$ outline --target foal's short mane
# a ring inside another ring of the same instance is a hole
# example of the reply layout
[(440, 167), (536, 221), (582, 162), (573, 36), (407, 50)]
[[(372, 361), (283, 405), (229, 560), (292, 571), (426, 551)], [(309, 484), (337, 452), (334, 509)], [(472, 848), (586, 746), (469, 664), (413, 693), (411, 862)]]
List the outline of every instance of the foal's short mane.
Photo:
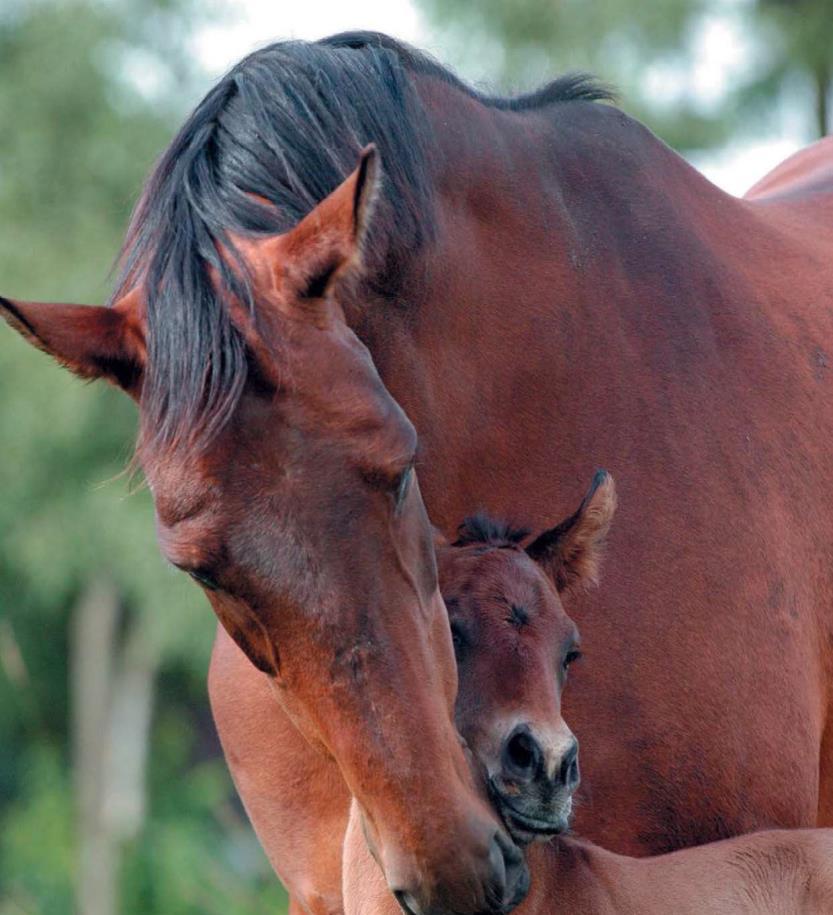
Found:
[(531, 533), (528, 529), (515, 526), (505, 520), (495, 519), (482, 511), (466, 518), (459, 527), (453, 546), (465, 546), (473, 544), (481, 544), (501, 548), (515, 548)]
[[(369, 265), (379, 288), (392, 293), (406, 253), (416, 251), (432, 233), (433, 215), (429, 161), (432, 130), (413, 84), (413, 75), (440, 79), (487, 106), (520, 112), (561, 101), (608, 99), (610, 93), (585, 74), (564, 76), (531, 94), (499, 99), (479, 94), (426, 55), (379, 33), (351, 32), (314, 42), (291, 41), (272, 44), (244, 58), (207, 93), (159, 160), (136, 207), (123, 248), (114, 302), (141, 283), (147, 298), (148, 362), (143, 385), (144, 446), (202, 445), (221, 429), (232, 413), (248, 376), (245, 346), (206, 270), (206, 262), (217, 268), (225, 283), (255, 310), (244, 269), (233, 271), (218, 254), (218, 243), (234, 251), (227, 234), (274, 234), (286, 231), (308, 213), (355, 168), (361, 148), (373, 141), (380, 150), (385, 182), (369, 243)], [(259, 204), (254, 195), (275, 205)]]

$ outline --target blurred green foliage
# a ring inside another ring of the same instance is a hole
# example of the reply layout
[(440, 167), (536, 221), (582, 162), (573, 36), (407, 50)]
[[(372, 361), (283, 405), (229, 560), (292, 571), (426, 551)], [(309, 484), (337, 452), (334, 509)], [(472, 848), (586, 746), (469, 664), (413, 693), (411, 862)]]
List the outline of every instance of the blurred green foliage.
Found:
[(821, 136), (833, 132), (833, 117), (831, 111), (833, 88), (833, 0), (756, 0), (751, 8), (765, 52), (753, 75), (741, 88), (739, 94), (740, 106), (760, 115), (779, 93), (796, 92), (811, 102), (816, 135)]
[[(158, 672), (148, 775), (149, 797), (143, 825), (123, 851), (119, 887), (119, 911), (130, 913), (246, 915), (285, 910), (285, 898), (238, 806), (207, 711), (205, 676), (215, 621), (200, 591), (164, 564), (155, 543), (152, 505), (146, 491), (129, 483), (124, 473), (135, 433), (135, 409), (126, 397), (103, 384), (85, 385), (5, 329), (0, 329), (0, 840), (0, 915), (65, 915), (76, 910), (73, 898), (77, 869), (76, 811), (70, 743), (69, 652), (71, 614), (91, 579), (104, 578), (114, 585), (122, 605), (120, 625), (138, 630)], [(0, 271), (3, 293), (13, 297), (98, 303), (106, 299), (108, 274), (142, 180), (194, 97), (181, 43), (192, 13), (184, 4), (45, 2), (4, 4), (0, 12)]]
[[(782, 92), (790, 106), (806, 115), (808, 139), (831, 131), (829, 108), (833, 70), (833, 0), (665, 0), (661, 3), (642, 3), (629, 0), (417, 0), (437, 26), (447, 31), (451, 48), (468, 72), (479, 72), (509, 88), (530, 87), (566, 70), (590, 71), (618, 89), (624, 108), (678, 150), (698, 150), (722, 145), (742, 131), (760, 129), (762, 112), (768, 116), (765, 132), (771, 135), (773, 110)], [(731, 23), (736, 41), (743, 49), (727, 48), (728, 54), (750, 57), (732, 77), (738, 81), (711, 99), (692, 91), (692, 76), (707, 25)]]

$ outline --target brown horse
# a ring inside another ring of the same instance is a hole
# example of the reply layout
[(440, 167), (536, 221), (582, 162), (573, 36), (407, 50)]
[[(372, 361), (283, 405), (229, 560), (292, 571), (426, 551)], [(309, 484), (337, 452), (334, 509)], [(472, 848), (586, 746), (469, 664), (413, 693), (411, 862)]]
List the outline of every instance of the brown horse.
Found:
[[(563, 740), (576, 744), (561, 716), (560, 702), (569, 663), (577, 656), (578, 632), (559, 600), (568, 577), (580, 584), (596, 565), (598, 548), (614, 509), (612, 481), (601, 476), (580, 510), (568, 521), (523, 549), (519, 542), (525, 532), (481, 519), (466, 524), (456, 545), (438, 548), (439, 583), (450, 615), (460, 677), (456, 719), (480, 777), (488, 783), (493, 800), (517, 842), (528, 846), (531, 880), (530, 894), (517, 910), (520, 915), (669, 915), (757, 915), (794, 913), (828, 915), (833, 909), (833, 830), (783, 830), (748, 835), (651, 858), (630, 858), (610, 853), (586, 841), (565, 835), (578, 766), (556, 749)], [(343, 844), (345, 915), (397, 915), (401, 912), (368, 852), (356, 817), (351, 818)], [(588, 650), (592, 667), (595, 646), (591, 643)]]
[[(518, 545), (528, 532), (476, 516), (467, 520), (451, 547), (438, 531), (436, 541), (440, 588), (449, 616), (457, 663), (465, 674), (470, 662), (477, 672), (468, 676), (475, 682), (488, 681), (495, 671), (488, 666), (500, 654), (500, 715), (494, 714), (497, 698), (490, 694), (488, 713), (479, 706), (477, 690), (471, 688), (458, 695), (455, 711), (456, 724), (489, 776), (484, 792), (502, 815), (516, 841), (527, 842), (534, 833), (563, 831), (569, 817), (578, 774), (577, 743), (561, 719), (559, 703), (562, 676), (577, 655), (575, 627), (562, 610), (558, 593), (596, 583), (599, 554), (616, 505), (612, 479), (600, 470), (577, 511), (522, 550)], [(271, 755), (270, 783), (275, 796), (261, 799), (273, 811), (280, 807), (283, 816), (268, 821), (275, 830), (258, 832), (276, 870), (289, 890), (291, 911), (342, 912), (342, 846), (350, 810), (351, 795), (333, 762), (301, 746), (293, 759), (294, 744), (286, 741)], [(491, 608), (502, 624), (476, 636), (474, 621), (459, 618), (459, 604)], [(518, 804), (515, 784), (528, 775), (527, 795)], [(475, 640), (495, 642), (492, 650), (468, 651)], [(524, 640), (524, 651), (517, 651), (517, 632), (532, 632)], [(565, 664), (550, 664), (554, 644)], [(397, 894), (410, 911), (419, 907), (404, 894)], [(239, 784), (242, 796), (251, 800), (250, 784)], [(239, 721), (251, 721), (254, 713), (244, 709)]]
[[(362, 271), (377, 179), (375, 151), (367, 149), (357, 170), (290, 232), (262, 240), (227, 237), (201, 270), (226, 298), (223, 314), (239, 336), (238, 344), (214, 340), (218, 361), (192, 366), (202, 395), (189, 404), (187, 384), (167, 383), (188, 368), (188, 351), (164, 353), (165, 333), (177, 340), (172, 315), (161, 314), (162, 342), (152, 334), (159, 299), (135, 287), (111, 309), (0, 300), (0, 310), (23, 336), (83, 377), (110, 379), (139, 401), (141, 422), (138, 456), (154, 496), (159, 540), (167, 559), (201, 583), (223, 627), (269, 683), (281, 707), (304, 737), (331, 757), (364, 812), (366, 831), (393, 888), (432, 911), (476, 912), (511, 907), (527, 889), (524, 860), (475, 789), (451, 717), (457, 677), (444, 606), (438, 592), (431, 532), (413, 469), (416, 445), (414, 428), (382, 384), (366, 349), (344, 322), (340, 293)], [(231, 394), (212, 389), (240, 357), (237, 401), (220, 423), (218, 409)], [(246, 307), (242, 269), (258, 289), (256, 317)], [(416, 747), (410, 737), (418, 728), (425, 744)]]
[[(136, 285), (150, 371), (141, 391), (146, 426), (173, 435), (185, 410), (222, 420), (245, 406), (252, 423), (273, 421), (270, 412), (254, 410), (259, 374), (247, 359), (243, 333), (206, 275), (205, 262), (233, 274), (216, 252), (230, 233), (258, 238), (285, 233), (340, 183), (365, 142), (377, 142), (385, 167), (361, 273), (339, 296), (347, 326), (368, 347), (382, 380), (420, 433), (421, 488), (433, 518), (445, 529), (481, 506), (500, 516), (515, 510), (538, 530), (589, 461), (604, 463), (626, 480), (614, 562), (615, 601), (602, 591), (581, 606), (584, 633), (597, 647), (596, 664), (576, 677), (568, 709), (589, 752), (584, 775), (593, 799), (577, 812), (581, 832), (619, 851), (657, 852), (765, 826), (833, 822), (833, 733), (830, 706), (833, 583), (828, 544), (833, 540), (833, 411), (828, 364), (833, 318), (826, 306), (833, 277), (833, 188), (829, 176), (830, 140), (797, 162), (775, 192), (740, 201), (719, 191), (641, 126), (597, 99), (604, 94), (588, 80), (563, 78), (530, 95), (510, 100), (481, 97), (427, 58), (383, 36), (353, 33), (312, 44), (287, 43), (257, 51), (217, 84), (188, 121), (155, 172), (128, 236), (121, 300)], [(323, 766), (272, 694), (269, 682), (221, 628), (209, 676), (213, 708), (234, 777), (267, 851), (284, 861), (284, 825), (298, 807), (329, 800), (308, 796), (302, 761)], [(252, 280), (250, 314), (279, 286), (280, 270)], [(133, 370), (107, 348), (96, 364), (129, 384)], [(194, 473), (173, 467), (165, 485), (186, 490)], [(454, 829), (440, 830), (429, 863), (446, 853)], [(219, 469), (240, 475), (240, 461), (216, 451)], [(258, 488), (237, 480), (237, 496), (253, 506)], [(411, 667), (393, 679), (401, 696), (412, 686)], [(424, 833), (423, 806), (413, 804), (416, 842)], [(457, 859), (465, 872), (472, 848), (464, 841)], [(275, 791), (289, 776), (296, 790), (288, 797)], [(430, 796), (445, 792), (437, 777), (425, 786)], [(255, 552), (264, 561), (273, 538), (264, 538)], [(343, 550), (333, 522), (330, 549)]]
[[(566, 831), (579, 778), (577, 741), (561, 717), (560, 696), (569, 666), (579, 657), (577, 628), (563, 610), (559, 595), (572, 587), (580, 587), (596, 581), (600, 550), (616, 506), (613, 480), (600, 471), (578, 511), (553, 529), (543, 533), (523, 549), (519, 543), (528, 533), (480, 515), (463, 522), (454, 545), (439, 543), (437, 556), (441, 591), (447, 607), (461, 686), (454, 711), (457, 727), (470, 750), (477, 777), (518, 845)], [(323, 840), (332, 845), (331, 855), (341, 857), (347, 818)], [(422, 908), (420, 902), (401, 892), (393, 894), (406, 914)], [(309, 830), (311, 814), (286, 828)], [(356, 832), (357, 841), (367, 848), (362, 832)]]
[[(584, 782), (589, 801), (576, 812), (579, 832), (619, 852), (657, 853), (765, 827), (833, 824), (833, 566), (828, 559), (833, 533), (833, 378), (831, 374), (833, 258), (833, 139), (819, 142), (745, 200), (721, 192), (642, 127), (614, 108), (591, 101), (599, 91), (586, 82), (561, 79), (530, 96), (507, 100), (480, 97), (423, 56), (379, 35), (353, 34), (314, 45), (281, 46), (258, 53), (234, 72), (241, 84), (276, 54), (287, 64), (271, 87), (278, 97), (322, 71), (338, 92), (338, 117), (361, 120), (372, 97), (375, 133), (359, 133), (361, 143), (389, 129), (391, 85), (409, 101), (394, 117), (423, 168), (404, 183), (396, 146), (379, 138), (390, 173), (385, 196), (401, 206), (400, 218), (380, 244), (389, 265), (346, 316), (420, 434), (421, 486), (432, 519), (449, 533), (457, 520), (483, 507), (499, 517), (516, 513), (541, 530), (589, 461), (604, 464), (625, 481), (610, 578), (618, 588), (581, 598), (582, 631), (595, 646), (596, 664), (579, 673), (567, 701), (586, 751)], [(232, 771), (263, 844), (289, 886), (314, 909), (339, 904), (309, 884), (305, 866), (327, 843), (307, 846), (285, 826), (310, 807), (339, 819), (349, 799), (337, 783), (297, 778), (306, 766), (323, 767), (272, 701), (265, 681), (220, 630), (209, 675), (213, 709)], [(287, 126), (282, 144), (321, 155), (307, 122)], [(359, 95), (346, 85), (356, 71), (378, 74), (371, 96)], [(410, 205), (422, 201), (421, 241), (416, 244)], [(303, 95), (320, 122), (328, 101)], [(258, 147), (279, 177), (288, 173), (279, 158)], [(269, 101), (270, 118), (285, 110)], [(269, 199), (288, 199), (279, 186)]]

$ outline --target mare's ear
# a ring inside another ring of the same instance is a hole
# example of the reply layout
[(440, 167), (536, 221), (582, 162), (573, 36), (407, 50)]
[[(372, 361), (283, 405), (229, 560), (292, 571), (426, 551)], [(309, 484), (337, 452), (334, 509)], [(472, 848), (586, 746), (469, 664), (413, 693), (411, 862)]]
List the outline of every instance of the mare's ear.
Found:
[(142, 337), (131, 320), (128, 309), (118, 306), (106, 307), (15, 301), (0, 297), (0, 315), (31, 344), (49, 355), (80, 377), (87, 379), (103, 378), (135, 395), (139, 384), (144, 363), (144, 343)]
[(604, 540), (608, 532), (616, 508), (617, 500), (613, 478), (603, 469), (596, 473), (589, 489), (577, 511), (554, 528), (541, 534), (525, 549), (529, 556), (543, 567), (554, 582), (558, 591), (562, 592), (578, 585), (592, 585), (598, 583), (599, 564)]
[(325, 297), (337, 275), (349, 269), (361, 270), (370, 226), (381, 181), (379, 158), (375, 145), (370, 144), (362, 151), (357, 168), (327, 197), (293, 229), (275, 239), (277, 247), (272, 256), (272, 270), (280, 272), (275, 282), (289, 299), (311, 299)]

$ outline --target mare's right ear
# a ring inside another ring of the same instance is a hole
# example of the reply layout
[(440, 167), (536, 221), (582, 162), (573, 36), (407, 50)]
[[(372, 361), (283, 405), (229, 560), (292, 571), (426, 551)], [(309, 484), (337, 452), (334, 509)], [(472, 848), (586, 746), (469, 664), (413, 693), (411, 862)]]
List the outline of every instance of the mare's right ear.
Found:
[(0, 297), (0, 315), (31, 344), (46, 353), (77, 375), (86, 379), (104, 378), (136, 397), (145, 360), (144, 337), (134, 322), (129, 306), (108, 307), (15, 301)]

